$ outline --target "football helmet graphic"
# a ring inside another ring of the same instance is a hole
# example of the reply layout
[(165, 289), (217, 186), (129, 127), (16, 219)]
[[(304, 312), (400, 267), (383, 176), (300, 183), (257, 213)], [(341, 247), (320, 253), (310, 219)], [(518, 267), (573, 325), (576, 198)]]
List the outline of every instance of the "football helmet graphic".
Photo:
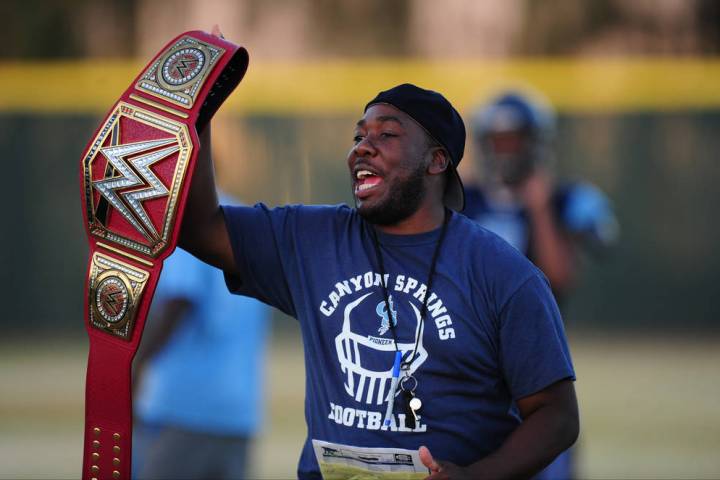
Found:
[[(334, 338), (338, 358), (342, 371), (345, 375), (345, 391), (359, 402), (379, 405), (387, 402), (396, 346), (391, 335), (385, 337), (360, 333), (357, 328), (368, 324), (357, 317), (361, 315), (357, 309), (373, 292), (364, 295), (350, 303), (344, 308), (342, 331)], [(412, 374), (424, 363), (428, 355), (423, 343), (424, 326), (420, 316), (420, 311), (412, 302), (408, 302), (414, 312), (416, 321), (415, 335), (411, 342), (403, 343), (399, 341), (397, 349), (402, 353), (404, 360), (411, 356), (417, 340), (417, 350), (411, 363), (408, 367), (408, 373)], [(386, 309), (374, 308), (381, 320), (386, 320), (382, 315)], [(373, 323), (374, 331), (378, 332), (377, 328)]]

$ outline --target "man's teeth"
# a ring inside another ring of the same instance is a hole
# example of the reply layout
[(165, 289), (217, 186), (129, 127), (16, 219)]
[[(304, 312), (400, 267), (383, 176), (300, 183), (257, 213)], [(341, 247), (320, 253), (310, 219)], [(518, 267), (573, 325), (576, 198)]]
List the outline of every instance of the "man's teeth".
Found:
[(358, 182), (356, 185), (356, 192), (361, 192), (376, 187), (380, 183), (380, 179), (377, 175), (370, 171), (366, 170), (358, 170), (355, 175)]

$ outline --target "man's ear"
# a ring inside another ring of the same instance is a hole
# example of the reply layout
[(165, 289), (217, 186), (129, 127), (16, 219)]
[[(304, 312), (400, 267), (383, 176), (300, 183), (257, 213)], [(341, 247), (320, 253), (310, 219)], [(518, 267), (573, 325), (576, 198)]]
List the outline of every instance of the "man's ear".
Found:
[(428, 173), (435, 175), (444, 173), (448, 168), (450, 160), (448, 153), (444, 148), (437, 147), (433, 149), (431, 161), (428, 167)]

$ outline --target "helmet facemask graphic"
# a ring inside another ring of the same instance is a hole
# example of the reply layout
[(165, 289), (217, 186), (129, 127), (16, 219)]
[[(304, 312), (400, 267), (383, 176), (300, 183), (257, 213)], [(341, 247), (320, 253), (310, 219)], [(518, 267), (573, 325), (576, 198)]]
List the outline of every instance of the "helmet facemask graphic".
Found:
[[(388, 401), (393, 363), (396, 347), (392, 337), (385, 337), (358, 333), (352, 330), (353, 310), (374, 293), (370, 292), (345, 306), (342, 330), (335, 340), (336, 351), (342, 371), (346, 376), (344, 385), (347, 393), (359, 402), (379, 405)], [(398, 343), (397, 348), (406, 360), (411, 354), (414, 358), (408, 367), (408, 373), (412, 375), (427, 358), (427, 352), (423, 345), (424, 322), (421, 321), (420, 311), (412, 302), (408, 302), (415, 314), (416, 321), (415, 334), (412, 342)], [(381, 322), (377, 331), (379, 335), (385, 334), (390, 328), (390, 317), (387, 313), (384, 300), (374, 309)], [(390, 306), (394, 325), (397, 319), (392, 302)], [(417, 340), (417, 351), (413, 353)], [(361, 321), (356, 318), (356, 325)]]

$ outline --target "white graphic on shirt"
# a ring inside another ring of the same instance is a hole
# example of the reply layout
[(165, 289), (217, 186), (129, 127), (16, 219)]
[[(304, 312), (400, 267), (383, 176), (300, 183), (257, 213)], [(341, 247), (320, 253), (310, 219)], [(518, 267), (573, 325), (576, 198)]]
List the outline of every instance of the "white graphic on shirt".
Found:
[[(396, 348), (393, 339), (369, 335), (365, 336), (352, 331), (351, 327), (353, 310), (372, 294), (372, 292), (364, 295), (348, 304), (344, 310), (342, 331), (335, 339), (336, 351), (342, 372), (346, 375), (344, 387), (347, 393), (357, 401), (366, 403), (379, 405), (385, 403), (390, 395), (389, 386), (392, 373), (393, 359)], [(424, 363), (428, 356), (423, 344), (424, 326), (420, 316), (420, 312), (414, 304), (408, 302), (414, 311), (416, 319), (415, 337), (412, 342), (404, 343), (398, 343), (397, 348), (405, 357), (414, 351), (417, 341), (417, 349), (414, 354), (414, 359), (409, 366), (408, 372), (412, 374)], [(361, 350), (367, 350), (370, 355), (384, 355), (388, 358), (386, 370), (378, 371), (363, 367)]]

